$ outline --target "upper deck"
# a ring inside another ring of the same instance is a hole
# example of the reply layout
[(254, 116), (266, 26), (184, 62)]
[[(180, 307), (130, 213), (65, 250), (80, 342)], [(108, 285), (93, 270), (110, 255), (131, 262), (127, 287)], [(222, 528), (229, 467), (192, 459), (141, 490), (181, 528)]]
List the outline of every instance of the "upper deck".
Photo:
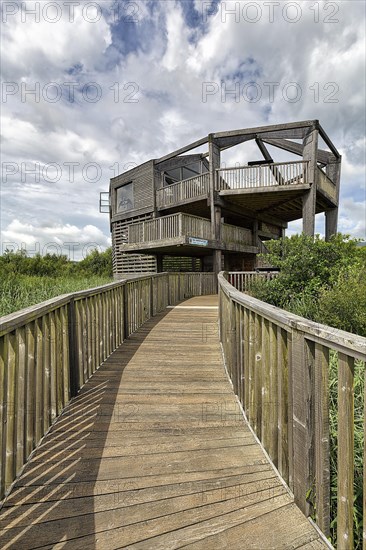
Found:
[[(255, 212), (262, 212), (267, 209), (271, 211), (273, 215), (282, 219), (287, 222), (292, 221), (301, 217), (302, 211), (301, 197), (311, 188), (308, 172), (310, 161), (292, 161), (251, 166), (246, 165), (215, 169), (215, 190), (218, 196), (235, 204)], [(210, 190), (210, 173), (208, 172), (156, 189), (156, 206), (159, 211), (174, 210), (178, 207), (183, 208), (188, 212), (194, 208), (208, 209), (208, 201)], [(337, 186), (324, 171), (321, 167), (317, 165), (316, 182), (317, 186), (316, 211), (320, 212), (337, 205)]]

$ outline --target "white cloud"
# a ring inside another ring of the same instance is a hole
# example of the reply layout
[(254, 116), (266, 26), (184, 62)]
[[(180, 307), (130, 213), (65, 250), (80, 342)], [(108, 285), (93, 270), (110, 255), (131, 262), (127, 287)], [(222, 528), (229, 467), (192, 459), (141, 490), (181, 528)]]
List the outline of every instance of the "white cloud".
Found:
[(94, 247), (102, 251), (111, 244), (111, 240), (99, 229), (92, 225), (87, 225), (83, 227), (67, 224), (58, 224), (48, 225), (24, 223), (18, 219), (14, 219), (6, 228), (3, 232), (2, 253), (7, 249), (17, 251), (15, 250), (25, 249), (30, 256), (37, 252), (43, 254), (47, 253), (66, 254), (70, 260), (79, 260), (86, 256)]
[[(59, 7), (59, 13), (46, 8), (47, 4), (40, 2), (28, 1), (23, 3), (28, 11), (24, 13), (22, 22), (21, 9), (13, 16), (8, 15), (7, 22), (3, 27), (3, 40), (6, 45), (2, 53), (2, 61), (4, 74), (9, 78), (17, 78), (33, 77), (51, 79), (58, 77), (60, 72), (68, 69), (76, 64), (82, 64), (87, 71), (95, 68), (102, 59), (105, 51), (111, 42), (111, 35), (109, 26), (103, 17), (99, 17), (96, 8), (91, 5), (87, 7), (80, 2), (74, 6), (73, 10), (67, 9), (67, 3), (61, 3)], [(32, 15), (31, 11), (38, 11), (39, 15)]]
[[(260, 21), (254, 24), (227, 14), (225, 23), (223, 8), (203, 26), (201, 4), (196, 1), (194, 5), (201, 18), (201, 26), (193, 30), (186, 25), (181, 7), (173, 2), (155, 3), (152, 14), (147, 3), (138, 1), (138, 22), (136, 26), (121, 17), (117, 27), (113, 15), (106, 13), (95, 25), (80, 18), (80, 9), (75, 7), (76, 19), (72, 24), (65, 17), (54, 25), (46, 22), (23, 24), (19, 17), (9, 18), (3, 34), (3, 77), (20, 85), (24, 81), (30, 87), (37, 83), (78, 81), (74, 103), (70, 102), (64, 88), (61, 100), (55, 103), (27, 96), (25, 103), (19, 93), (9, 96), (3, 105), (3, 162), (44, 164), (55, 162), (64, 168), (60, 180), (52, 184), (42, 179), (37, 183), (30, 175), (23, 183), (19, 172), (2, 185), (1, 217), (5, 232), (11, 231), (13, 221), (22, 213), (23, 234), (38, 237), (41, 220), (63, 237), (64, 227), (75, 227), (77, 232), (93, 225), (109, 240), (108, 216), (98, 214), (98, 192), (108, 189), (109, 179), (130, 163), (140, 163), (159, 156), (215, 131), (295, 120), (319, 118), (327, 132), (343, 155), (340, 228), (348, 226), (347, 232), (358, 234), (362, 231), (365, 181), (364, 124), (364, 52), (363, 7), (361, 2), (339, 3), (338, 23), (325, 23), (324, 18), (331, 15), (326, 2), (318, 2), (320, 23), (314, 23), (314, 10), (309, 9), (309, 3), (302, 3), (302, 19), (292, 24), (285, 21), (281, 9), (271, 24), (264, 9)], [(80, 90), (88, 82), (96, 82), (103, 92), (97, 103), (87, 101)], [(243, 86), (253, 80), (261, 86), (262, 96), (257, 103), (243, 97)], [(295, 81), (301, 88), (302, 98), (294, 104), (282, 96), (283, 87)], [(101, 170), (100, 178), (93, 184), (83, 176), (82, 167), (91, 162), (99, 163)], [(237, 103), (229, 94), (224, 102), (221, 92), (222, 81), (231, 89), (238, 83), (241, 94)], [(238, 148), (227, 154), (227, 163), (244, 159), (245, 149)], [(218, 91), (203, 101), (202, 91), (205, 82), (213, 82)], [(332, 88), (324, 88), (333, 80), (338, 85), (337, 103), (326, 102)], [(71, 182), (64, 165), (76, 161), (75, 181)], [(279, 82), (272, 103), (265, 82)], [(128, 54), (120, 53), (115, 34), (128, 45)], [(345, 200), (352, 200), (361, 206), (353, 209)], [(240, 3), (225, 2), (226, 11)], [(67, 72), (74, 65), (80, 68), (74, 75)], [(314, 96), (319, 90), (319, 102)], [(120, 96), (116, 97), (117, 82)], [(248, 151), (257, 154), (249, 145)]]

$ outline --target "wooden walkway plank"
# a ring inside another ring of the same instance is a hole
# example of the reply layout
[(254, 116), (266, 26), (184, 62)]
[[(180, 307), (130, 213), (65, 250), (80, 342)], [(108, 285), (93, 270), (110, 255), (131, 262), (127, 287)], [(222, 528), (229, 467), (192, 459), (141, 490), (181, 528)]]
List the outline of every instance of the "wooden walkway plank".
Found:
[(240, 549), (325, 548), (326, 544), (295, 504), (243, 419), (238, 403), (224, 369), (217, 331), (217, 296), (191, 299), (151, 319), (111, 355), (71, 402), (35, 451), (0, 512), (0, 547), (19, 550), (39, 548), (102, 549), (132, 548), (141, 549), (169, 549), (185, 547), (210, 549), (231, 548)]

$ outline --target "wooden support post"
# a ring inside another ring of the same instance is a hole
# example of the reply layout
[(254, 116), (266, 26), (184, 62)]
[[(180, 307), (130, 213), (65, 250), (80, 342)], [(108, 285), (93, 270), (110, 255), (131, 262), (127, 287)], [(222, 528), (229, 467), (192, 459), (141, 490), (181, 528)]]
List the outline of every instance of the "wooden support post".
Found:
[(292, 333), (292, 356), (291, 360), (292, 374), (292, 421), (293, 443), (293, 490), (296, 503), (306, 516), (312, 514), (312, 509), (309, 497), (313, 488), (313, 425), (314, 427), (312, 405), (313, 401), (312, 388), (312, 383), (314, 367), (314, 354), (313, 343), (306, 341), (303, 333), (293, 330)]
[(254, 246), (258, 246), (258, 221), (257, 219), (253, 221), (252, 228), (252, 245)]
[(326, 211), (325, 214), (325, 237), (326, 241), (329, 241), (331, 237), (337, 233), (338, 215), (338, 207)]
[[(209, 137), (209, 163), (210, 185), (210, 199), (211, 221), (211, 228), (212, 240), (216, 241), (216, 242), (220, 240), (221, 214), (221, 207), (215, 204), (216, 182), (216, 171), (220, 166), (220, 149), (213, 139), (211, 134)], [(213, 253), (213, 270), (216, 275), (221, 271), (221, 250), (216, 249)]]
[(78, 335), (77, 326), (76, 315), (74, 298), (71, 298), (69, 304), (68, 319), (69, 317), (69, 328), (68, 332), (69, 336), (69, 363), (70, 389), (70, 393), (71, 397), (76, 396), (80, 388), (79, 371), (79, 351), (78, 346), (78, 342), (77, 333)]
[(308, 181), (311, 187), (303, 197), (303, 206), (302, 210), (303, 222), (303, 232), (309, 236), (314, 236), (315, 232), (316, 193), (317, 183), (317, 158), (318, 136), (318, 130), (313, 128), (303, 140), (303, 161), (309, 161), (307, 166), (308, 174)]
[[(335, 207), (325, 212), (325, 237), (328, 242), (331, 236), (337, 234), (338, 214), (338, 206), (336, 206)], [(336, 187), (336, 204), (338, 205), (339, 199), (340, 184), (341, 164), (341, 159), (338, 159), (337, 161), (330, 163), (326, 167), (326, 174), (333, 182)]]
[(337, 523), (337, 548), (340, 550), (348, 550), (354, 547), (353, 542), (353, 513), (354, 491), (354, 359), (346, 355), (339, 353), (338, 378), (338, 460)]
[(156, 255), (157, 261), (157, 272), (160, 273), (163, 271), (163, 256), (162, 254), (158, 254)]
[(315, 449), (315, 488), (316, 510), (316, 520), (319, 527), (326, 536), (330, 536), (330, 460), (329, 423), (329, 377), (328, 373), (329, 357), (329, 349), (319, 344), (315, 344), (314, 400), (315, 412), (314, 422), (315, 430), (315, 437), (314, 441)]
[(128, 305), (128, 291), (127, 284), (123, 284), (125, 285), (122, 288), (122, 299), (123, 321), (123, 341), (127, 339), (129, 335), (129, 326)]
[[(221, 240), (221, 229), (222, 225), (221, 220), (221, 207), (217, 205), (214, 205), (214, 222), (215, 240), (218, 244)], [(214, 271), (217, 275), (222, 269), (222, 251), (217, 248), (214, 252)]]

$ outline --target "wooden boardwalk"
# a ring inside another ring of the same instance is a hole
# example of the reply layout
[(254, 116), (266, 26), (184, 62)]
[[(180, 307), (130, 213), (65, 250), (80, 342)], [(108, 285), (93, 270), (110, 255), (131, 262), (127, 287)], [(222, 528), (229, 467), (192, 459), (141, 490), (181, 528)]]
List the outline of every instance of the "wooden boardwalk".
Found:
[(191, 299), (151, 319), (106, 360), (56, 422), (32, 456), (0, 513), (0, 547), (18, 549), (43, 548), (102, 549), (127, 548), (156, 550), (187, 547), (198, 549), (267, 549), (294, 548), (314, 549), (327, 547), (315, 529), (295, 505), (244, 421), (223, 366), (217, 328), (217, 297), (206, 296)]

